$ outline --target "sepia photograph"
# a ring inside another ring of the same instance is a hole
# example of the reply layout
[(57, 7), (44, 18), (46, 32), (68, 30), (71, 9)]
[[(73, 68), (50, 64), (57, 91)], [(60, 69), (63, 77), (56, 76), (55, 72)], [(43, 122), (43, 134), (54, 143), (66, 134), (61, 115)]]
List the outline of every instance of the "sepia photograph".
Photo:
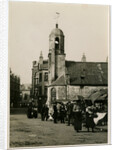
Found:
[(33, 148), (50, 147), (99, 145), (105, 145), (110, 144), (110, 104), (111, 102), (110, 97), (109, 80), (110, 42), (110, 6), (108, 5), (60, 3), (39, 2), (9, 1), (8, 33), (9, 79), (9, 119), (8, 132), (9, 148)]

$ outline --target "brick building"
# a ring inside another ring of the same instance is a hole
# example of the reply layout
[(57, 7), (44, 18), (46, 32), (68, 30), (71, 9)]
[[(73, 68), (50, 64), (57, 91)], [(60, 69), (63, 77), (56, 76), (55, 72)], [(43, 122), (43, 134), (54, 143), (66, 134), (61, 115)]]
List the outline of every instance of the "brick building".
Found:
[(46, 103), (47, 99), (47, 95), (48, 79), (48, 60), (43, 60), (42, 51), (39, 58), (39, 59), (38, 63), (37, 61), (33, 61), (32, 76), (32, 86), (31, 97), (33, 97), (33, 98), (38, 100), (39, 107), (39, 111), (40, 109), (42, 105), (42, 104)]

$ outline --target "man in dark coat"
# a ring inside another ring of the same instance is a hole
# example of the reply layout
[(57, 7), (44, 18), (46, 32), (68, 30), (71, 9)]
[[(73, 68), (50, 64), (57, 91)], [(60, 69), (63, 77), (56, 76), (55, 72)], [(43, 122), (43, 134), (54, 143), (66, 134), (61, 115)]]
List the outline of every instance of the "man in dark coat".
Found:
[(67, 106), (67, 112), (68, 122), (68, 126), (70, 126), (71, 120), (71, 119), (73, 116), (73, 106), (70, 101)]
[(47, 121), (49, 117), (48, 113), (49, 111), (49, 109), (47, 105), (45, 105), (45, 120)]
[(27, 113), (27, 117), (29, 118), (33, 118), (33, 114), (32, 103), (29, 103)]
[(62, 104), (60, 108), (60, 117), (61, 123), (66, 123), (64, 122), (65, 114), (65, 108), (63, 104)]
[(54, 104), (53, 106), (54, 114), (53, 112), (54, 123), (57, 123), (58, 112), (56, 104)]
[(41, 111), (41, 120), (44, 121), (45, 119), (45, 105), (43, 104)]
[(38, 109), (36, 104), (33, 104), (33, 117), (36, 118), (38, 117)]

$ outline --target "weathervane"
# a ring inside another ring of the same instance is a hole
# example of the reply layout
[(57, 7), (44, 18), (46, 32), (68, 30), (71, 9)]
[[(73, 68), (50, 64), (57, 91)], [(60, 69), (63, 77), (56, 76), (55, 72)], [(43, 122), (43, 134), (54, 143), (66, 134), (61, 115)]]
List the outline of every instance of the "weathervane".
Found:
[(56, 19), (56, 24), (58, 24), (58, 19), (60, 15), (60, 13), (58, 12), (56, 12), (56, 15), (54, 19)]

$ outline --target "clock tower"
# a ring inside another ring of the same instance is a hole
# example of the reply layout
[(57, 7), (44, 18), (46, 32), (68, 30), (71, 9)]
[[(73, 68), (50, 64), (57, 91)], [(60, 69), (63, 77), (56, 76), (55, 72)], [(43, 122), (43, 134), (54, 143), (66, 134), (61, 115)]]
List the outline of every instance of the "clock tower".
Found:
[(48, 57), (49, 57), (48, 61), (49, 60), (48, 64), (49, 78), (49, 84), (50, 84), (54, 81), (59, 77), (60, 77), (60, 76), (65, 74), (65, 60), (64, 45), (64, 35), (62, 30), (58, 28), (58, 24), (57, 23), (55, 29), (52, 30), (49, 36), (49, 52)]

